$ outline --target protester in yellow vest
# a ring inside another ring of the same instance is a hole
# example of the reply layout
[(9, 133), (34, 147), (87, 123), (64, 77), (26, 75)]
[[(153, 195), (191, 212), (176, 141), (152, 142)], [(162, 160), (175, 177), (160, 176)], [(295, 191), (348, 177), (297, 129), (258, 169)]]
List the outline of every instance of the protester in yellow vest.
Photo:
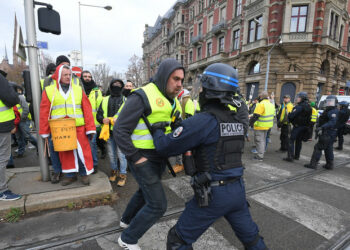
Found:
[(40, 120), (39, 133), (43, 138), (47, 138), (51, 133), (48, 119), (75, 118), (77, 141), (77, 149), (66, 151), (60, 151), (59, 154), (60, 161), (62, 165), (62, 172), (65, 173), (65, 177), (61, 183), (61, 185), (68, 185), (77, 180), (76, 171), (80, 174), (82, 183), (88, 186), (90, 182), (88, 176), (90, 174), (94, 171), (93, 166), (93, 162), (89, 140), (91, 140), (96, 129), (93, 118), (91, 105), (86, 95), (81, 87), (71, 82), (72, 72), (69, 66), (63, 65), (59, 65), (53, 77), (56, 80), (57, 84), (47, 86), (43, 93), (40, 108)]
[[(116, 142), (113, 136), (113, 125), (111, 124), (111, 120), (117, 113), (122, 104), (123, 104), (124, 98), (122, 95), (122, 91), (124, 86), (124, 82), (120, 79), (113, 79), (110, 83), (109, 88), (110, 95), (103, 98), (103, 100), (98, 110), (96, 118), (98, 122), (104, 126), (108, 126), (110, 130), (110, 136), (107, 142), (107, 149), (110, 161), (111, 173), (110, 177), (110, 181), (115, 182), (119, 178), (117, 185), (120, 186), (124, 186), (126, 182), (127, 176), (127, 162), (124, 154), (120, 150), (117, 146)], [(120, 164), (118, 169), (118, 158)]]
[(315, 102), (310, 102), (310, 105), (312, 109), (311, 120), (310, 124), (310, 128), (309, 141), (313, 140), (312, 139), (314, 126), (316, 124), (318, 116), (318, 109), (317, 111)]
[[(96, 128), (97, 129), (95, 130), (100, 129), (100, 124), (96, 119), (96, 117), (97, 111), (101, 103), (103, 98), (102, 93), (92, 78), (91, 72), (87, 71), (83, 71), (81, 76), (81, 80), (84, 88), (85, 93), (87, 96), (90, 102), (92, 109), (92, 111)], [(98, 156), (96, 140), (97, 138), (97, 133), (95, 133), (90, 143), (90, 144), (92, 151), (94, 169), (94, 173), (96, 173), (98, 169)]]
[[(144, 116), (154, 129), (158, 127), (163, 129), (166, 134), (172, 132), (171, 123), (173, 114), (177, 111), (181, 112), (181, 107), (179, 102), (176, 97), (182, 89), (182, 85), (184, 78), (184, 69), (179, 62), (174, 59), (166, 59), (160, 64), (157, 72), (150, 83), (132, 92), (120, 112), (115, 124), (113, 132), (117, 145), (126, 156), (130, 169), (139, 185), (139, 189), (130, 201), (126, 209), (121, 218), (120, 226), (126, 228), (122, 233), (118, 241), (119, 245), (125, 248), (133, 248), (138, 249), (137, 242), (150, 227), (165, 213), (167, 206), (166, 196), (161, 183), (161, 176), (165, 169), (165, 157), (160, 155), (155, 149), (152, 134), (147, 125), (142, 117)], [(181, 134), (181, 127), (178, 127), (176, 135)], [(133, 232), (140, 232), (136, 234)]]
[(0, 201), (8, 201), (20, 199), (22, 195), (15, 194), (11, 192), (8, 188), (7, 184), (6, 171), (6, 166), (10, 158), (11, 154), (11, 133), (15, 133), (16, 128), (14, 123), (15, 117), (13, 106), (19, 103), (19, 99), (17, 95), (4, 76), (7, 74), (3, 71), (0, 71), (0, 129)]
[(286, 152), (288, 149), (289, 142), (288, 140), (291, 129), (291, 125), (289, 121), (288, 120), (288, 114), (292, 112), (294, 106), (291, 102), (291, 97), (288, 95), (284, 95), (283, 100), (283, 101), (280, 106), (279, 109), (277, 116), (277, 127), (281, 129), (280, 138), (281, 144), (280, 149), (275, 152)]
[(258, 161), (262, 161), (264, 156), (266, 145), (266, 138), (268, 130), (273, 127), (273, 121), (275, 112), (275, 108), (268, 98), (268, 93), (264, 90), (259, 96), (260, 102), (257, 104), (252, 117), (250, 119), (249, 123), (251, 127), (254, 127), (254, 140), (257, 152), (253, 159)]

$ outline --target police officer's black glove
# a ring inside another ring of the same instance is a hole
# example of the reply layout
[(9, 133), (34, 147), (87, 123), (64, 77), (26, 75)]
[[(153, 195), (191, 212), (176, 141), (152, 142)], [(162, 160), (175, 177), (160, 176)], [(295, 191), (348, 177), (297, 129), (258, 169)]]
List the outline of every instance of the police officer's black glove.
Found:
[(165, 131), (167, 126), (169, 126), (169, 123), (167, 122), (156, 122), (158, 123), (154, 123), (152, 126), (152, 133), (156, 133), (154, 132), (159, 129), (163, 131), (164, 133)]

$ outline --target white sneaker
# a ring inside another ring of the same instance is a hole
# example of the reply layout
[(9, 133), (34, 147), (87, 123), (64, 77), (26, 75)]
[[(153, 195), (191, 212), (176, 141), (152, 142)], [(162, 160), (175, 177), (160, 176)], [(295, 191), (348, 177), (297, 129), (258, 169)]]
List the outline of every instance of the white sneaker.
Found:
[(141, 250), (141, 248), (136, 244), (128, 244), (122, 241), (121, 236), (118, 238), (118, 242), (119, 246), (127, 250)]
[(120, 221), (120, 227), (124, 229), (128, 228), (129, 224), (123, 223), (125, 222)]

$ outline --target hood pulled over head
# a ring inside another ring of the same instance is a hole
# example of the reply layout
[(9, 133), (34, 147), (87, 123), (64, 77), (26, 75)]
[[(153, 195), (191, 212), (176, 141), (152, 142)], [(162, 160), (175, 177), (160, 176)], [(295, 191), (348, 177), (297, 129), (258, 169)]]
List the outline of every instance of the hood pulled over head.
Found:
[(170, 99), (166, 93), (168, 79), (173, 72), (178, 69), (182, 69), (185, 73), (185, 71), (182, 65), (176, 60), (172, 58), (169, 58), (162, 61), (154, 77), (153, 76), (153, 81), (156, 85), (163, 95)]
[[(123, 88), (124, 86), (124, 82), (120, 79), (115, 78), (111, 80), (109, 87), (110, 92), (111, 96), (120, 96)], [(117, 86), (113, 86), (113, 82), (114, 84), (115, 82), (119, 82), (121, 85), (121, 87)]]

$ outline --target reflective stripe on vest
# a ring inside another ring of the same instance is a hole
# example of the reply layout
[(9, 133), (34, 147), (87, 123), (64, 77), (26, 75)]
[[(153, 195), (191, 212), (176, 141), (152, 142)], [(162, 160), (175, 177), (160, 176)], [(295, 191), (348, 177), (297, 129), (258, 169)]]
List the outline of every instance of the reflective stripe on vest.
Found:
[[(49, 100), (52, 104), (51, 114), (50, 115), (51, 119), (56, 119), (63, 118), (67, 116), (72, 118), (76, 118), (76, 126), (81, 126), (85, 125), (85, 121), (81, 104), (82, 104), (82, 89), (79, 85), (71, 84), (68, 98), (65, 100), (58, 89), (56, 85), (51, 85), (46, 87), (45, 90)], [(75, 115), (74, 112), (74, 107), (72, 98), (72, 94), (74, 96), (75, 110)], [(53, 99), (53, 104), (52, 102)]]
[(311, 121), (312, 122), (316, 123), (318, 114), (318, 111), (314, 108), (312, 106), (312, 110)]
[[(153, 83), (150, 83), (145, 86), (141, 88), (145, 93), (150, 105), (151, 110), (151, 114), (147, 116), (148, 121), (152, 124), (159, 122), (167, 122), (171, 123), (171, 117), (173, 113), (173, 109), (178, 110), (181, 115), (182, 110), (179, 101), (175, 97), (175, 105), (174, 109), (169, 101), (159, 90), (157, 86)], [(143, 119), (141, 118), (138, 123), (132, 134), (131, 138), (135, 147), (143, 149), (154, 149), (153, 139)], [(165, 134), (171, 133), (171, 129), (170, 125), (165, 128)]]
[(258, 119), (254, 124), (254, 126), (259, 127), (269, 128), (273, 127), (273, 123), (274, 115), (275, 110), (274, 105), (267, 100), (264, 100), (259, 103), (260, 105), (264, 105), (264, 110), (265, 108), (264, 114), (260, 115)]
[(11, 108), (7, 107), (0, 99), (0, 123), (10, 121), (15, 119), (15, 114), (12, 107)]

